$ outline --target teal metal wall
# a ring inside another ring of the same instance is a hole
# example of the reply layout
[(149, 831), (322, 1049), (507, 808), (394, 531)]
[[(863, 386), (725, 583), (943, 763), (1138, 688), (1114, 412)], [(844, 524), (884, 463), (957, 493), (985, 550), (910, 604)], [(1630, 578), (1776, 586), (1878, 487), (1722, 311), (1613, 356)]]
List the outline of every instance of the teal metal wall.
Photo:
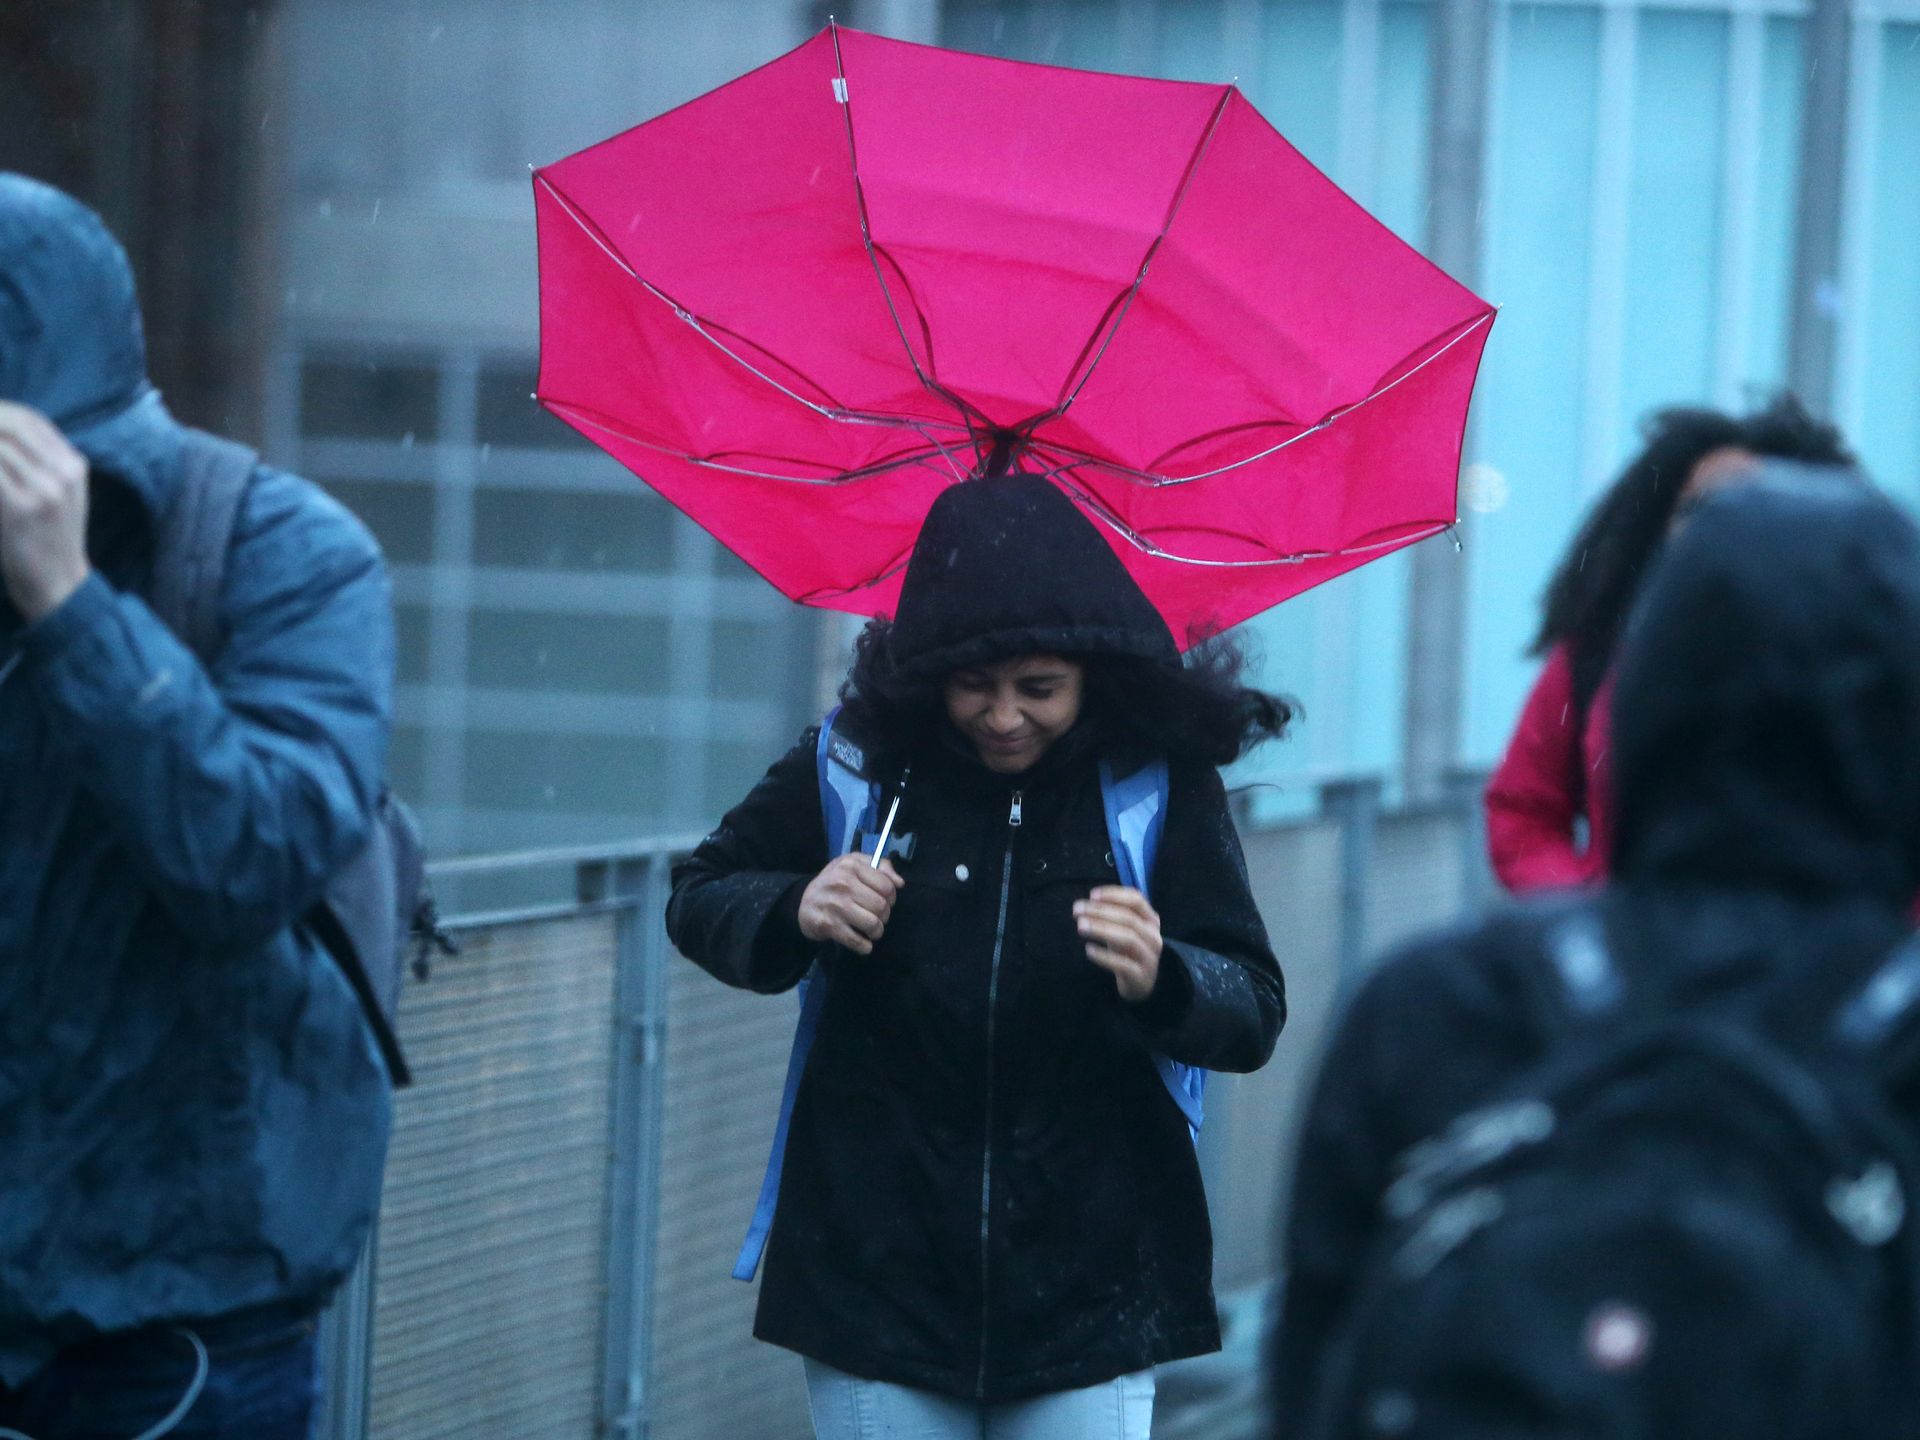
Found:
[[(1485, 357), (1462, 497), (1470, 577), (1460, 762), (1471, 767), (1496, 760), (1535, 669), (1525, 653), (1545, 580), (1585, 507), (1633, 448), (1639, 417), (1667, 402), (1743, 405), (1784, 382), (1804, 71), (1801, 6), (1753, 0), (1711, 5), (1553, 2), (1495, 4), (1481, 291), (1503, 308)], [(1237, 83), (1301, 151), (1413, 244), (1424, 240), (1429, 72), (1426, 5), (1388, 0), (1081, 0), (1071, 3), (948, 0), (944, 43), (1026, 59)], [(1920, 138), (1920, 5), (1904, 0), (1856, 13), (1845, 230), (1835, 410), (1871, 467), (1897, 494), (1920, 499)], [(1409, 558), (1399, 554), (1320, 588), (1253, 624), (1267, 682), (1301, 697), (1308, 716), (1295, 737), (1242, 766), (1259, 814), (1304, 812), (1319, 780), (1362, 773), (1394, 779), (1401, 751)]]

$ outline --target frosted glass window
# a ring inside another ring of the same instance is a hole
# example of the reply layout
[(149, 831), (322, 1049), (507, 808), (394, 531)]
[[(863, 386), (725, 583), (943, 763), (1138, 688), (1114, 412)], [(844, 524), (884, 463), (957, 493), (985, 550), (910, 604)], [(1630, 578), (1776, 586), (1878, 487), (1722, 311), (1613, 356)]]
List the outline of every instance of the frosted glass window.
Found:
[(396, 636), (396, 678), (402, 682), (424, 681), (429, 675), (429, 648), (432, 616), (429, 609), (418, 604), (396, 603), (394, 613)]
[(635, 482), (630, 492), (573, 493), (497, 488), (480, 489), (474, 499), (474, 558), (476, 564), (550, 570), (668, 572), (673, 569), (672, 533), (674, 513), (665, 501)]
[(1166, 78), (1213, 84), (1225, 84), (1239, 74), (1240, 57), (1230, 57), (1224, 49), (1224, 0), (1189, 0), (1179, 5), (1160, 7), (1156, 16), (1152, 72)]
[(1120, 24), (1118, 0), (1051, 0), (1047, 3), (993, 3), (989, 0), (963, 0), (943, 6), (943, 43), (953, 47), (1038, 63), (1099, 70), (1139, 70), (1144, 62), (1138, 26)]
[[(666, 694), (669, 690), (668, 627), (652, 617), (530, 614), (495, 610), (473, 610), (469, 617), (468, 678), (475, 687), (554, 693), (625, 694)], [(766, 644), (776, 644), (771, 626), (743, 627), (739, 629), (768, 636)]]
[[(1260, 819), (1279, 819), (1311, 804), (1316, 783), (1348, 774), (1391, 774), (1398, 768), (1405, 706), (1404, 673), (1411, 556), (1396, 553), (1337, 579), (1252, 622), (1264, 684), (1300, 697), (1307, 711), (1293, 741), (1258, 752), (1236, 771), (1235, 781), (1255, 785), (1253, 811)], [(1426, 218), (1429, 68), (1426, 7), (1394, 3), (1381, 9), (1372, 83), (1375, 106), (1352, 113), (1365, 134), (1344, 135), (1339, 130), (1342, 29), (1339, 9), (1307, 0), (1290, 0), (1266, 7), (1266, 91), (1298, 111), (1281, 128), (1402, 238), (1422, 243)], [(1272, 79), (1275, 57), (1284, 61), (1279, 86)], [(1367, 168), (1349, 175), (1340, 166), (1347, 161)], [(1284, 22), (1294, 33), (1284, 36), (1275, 29)]]
[(329, 359), (309, 361), (303, 368), (301, 379), (301, 424), (308, 435), (391, 441), (410, 445), (435, 439), (439, 428), (439, 376), (431, 361)]
[(1464, 747), (1468, 761), (1490, 763), (1502, 752), (1535, 667), (1524, 653), (1537, 625), (1539, 595), (1581, 506), (1579, 471), (1583, 432), (1583, 341), (1586, 333), (1597, 103), (1598, 14), (1590, 10), (1545, 5), (1516, 7), (1508, 13), (1503, 87), (1494, 98), (1492, 182), (1487, 229), (1487, 297), (1505, 306), (1493, 329), (1477, 394), (1480, 458), (1499, 475), (1504, 503), (1469, 519), (1470, 580)]
[[(1769, 17), (1766, 26), (1762, 105), (1757, 139), (1760, 147), (1746, 365), (1742, 378), (1749, 400), (1783, 387), (1786, 379), (1797, 193), (1800, 169), (1800, 119), (1803, 106), (1805, 71), (1801, 22), (1795, 18)], [(1736, 136), (1734, 143), (1753, 143), (1754, 136)]]
[(1271, 0), (1261, 11), (1260, 52), (1251, 76), (1243, 75), (1242, 85), (1263, 113), (1303, 155), (1335, 176), (1339, 157), (1340, 78), (1343, 31), (1340, 7), (1329, 0)]
[(699, 778), (674, 774), (666, 742), (639, 734), (598, 737), (531, 731), (520, 733), (469, 732), (465, 755), (465, 793), (468, 804), (483, 811), (522, 811), (524, 829), (516, 836), (496, 836), (493, 843), (551, 844), (555, 835), (616, 834), (625, 816), (687, 816), (701, 800)]
[(1705, 403), (1712, 399), (1723, 173), (1727, 19), (1716, 14), (1647, 10), (1639, 17), (1632, 144), (1621, 413), (1616, 417), (1621, 451), (1632, 449), (1639, 422), (1649, 410), (1674, 403)]
[(1920, 245), (1920, 165), (1916, 165), (1916, 145), (1920, 143), (1920, 24), (1886, 24), (1882, 33), (1878, 112), (1874, 124), (1880, 144), (1868, 171), (1870, 215), (1868, 292), (1854, 300), (1866, 333), (1866, 394), (1859, 443), (1865, 461), (1891, 490), (1909, 500), (1920, 500)]
[(429, 485), (405, 481), (344, 480), (314, 476), (335, 499), (358, 516), (377, 539), (389, 564), (427, 563), (432, 557), (435, 493)]

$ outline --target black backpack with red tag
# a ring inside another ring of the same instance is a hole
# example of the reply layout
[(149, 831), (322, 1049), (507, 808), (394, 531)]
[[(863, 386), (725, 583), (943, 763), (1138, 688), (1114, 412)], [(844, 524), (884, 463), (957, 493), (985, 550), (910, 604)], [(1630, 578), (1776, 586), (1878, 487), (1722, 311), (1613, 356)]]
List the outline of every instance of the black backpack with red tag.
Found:
[(1920, 1002), (1920, 941), (1897, 950), (1831, 1014), (1799, 1017), (1791, 1032), (1709, 1004), (1674, 1015), (1634, 1004), (1596, 916), (1581, 912), (1550, 927), (1540, 997), (1559, 1012), (1541, 1020), (1557, 1038), (1544, 1061), (1487, 1104), (1405, 1153), (1383, 1202), (1387, 1227), (1328, 1354), (1306, 1433), (1316, 1440), (1885, 1440), (1917, 1435), (1920, 1245), (1916, 1245), (1914, 1139), (1888, 1097), (1910, 1051)]

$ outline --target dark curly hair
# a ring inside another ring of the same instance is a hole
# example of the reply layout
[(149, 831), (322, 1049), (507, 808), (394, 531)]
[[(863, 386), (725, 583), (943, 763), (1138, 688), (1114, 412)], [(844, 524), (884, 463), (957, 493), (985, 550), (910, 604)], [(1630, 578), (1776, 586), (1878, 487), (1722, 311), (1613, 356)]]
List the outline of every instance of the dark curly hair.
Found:
[(1537, 655), (1565, 643), (1571, 652), (1576, 703), (1583, 711), (1604, 681), (1641, 579), (1668, 533), (1681, 492), (1698, 464), (1716, 450), (1733, 448), (1760, 456), (1851, 467), (1855, 462), (1836, 427), (1816, 418), (1794, 396), (1782, 394), (1760, 409), (1740, 417), (1697, 406), (1668, 408), (1656, 412), (1643, 424), (1644, 446), (1591, 509), (1550, 580), (1544, 597), (1542, 623), (1532, 648)]
[[(1100, 725), (1110, 742), (1168, 758), (1223, 767), (1267, 740), (1280, 738), (1299, 711), (1297, 701), (1245, 685), (1248, 654), (1235, 638), (1218, 634), (1191, 648), (1180, 667), (1131, 656), (1067, 655), (1084, 669), (1082, 718)], [(903, 753), (949, 724), (945, 710), (944, 677), (900, 677), (892, 662), (887, 642), (892, 622), (884, 617), (871, 620), (855, 639), (853, 664), (838, 693), (845, 716), (884, 749)]]

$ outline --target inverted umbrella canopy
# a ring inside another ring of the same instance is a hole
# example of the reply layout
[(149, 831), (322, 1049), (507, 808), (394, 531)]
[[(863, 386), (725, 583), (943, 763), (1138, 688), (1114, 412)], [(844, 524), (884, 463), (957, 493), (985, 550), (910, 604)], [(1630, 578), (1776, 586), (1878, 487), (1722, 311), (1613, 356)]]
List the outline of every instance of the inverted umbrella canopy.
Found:
[(534, 173), (541, 270), (540, 401), (685, 511), (793, 600), (860, 613), (889, 613), (925, 511), (942, 488), (1008, 465), (1048, 475), (1091, 514), (1183, 644), (1453, 523), (1467, 405), (1494, 310), (1393, 235), (1294, 150), (1235, 88), (1058, 69), (949, 51), (831, 27), (788, 54), (673, 111)]

